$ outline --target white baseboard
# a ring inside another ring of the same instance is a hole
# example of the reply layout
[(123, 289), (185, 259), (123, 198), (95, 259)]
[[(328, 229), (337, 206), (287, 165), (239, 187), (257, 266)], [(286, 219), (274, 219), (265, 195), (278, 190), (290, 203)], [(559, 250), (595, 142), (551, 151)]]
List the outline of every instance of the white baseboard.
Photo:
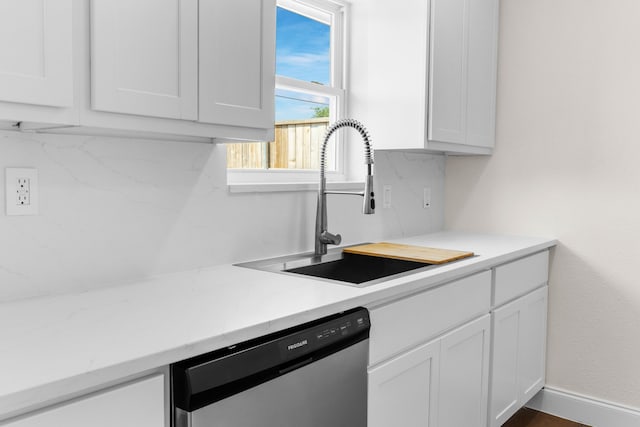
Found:
[(615, 404), (590, 397), (576, 394), (562, 390), (549, 387), (545, 387), (527, 403), (526, 407), (595, 427), (627, 427), (640, 426), (640, 410)]

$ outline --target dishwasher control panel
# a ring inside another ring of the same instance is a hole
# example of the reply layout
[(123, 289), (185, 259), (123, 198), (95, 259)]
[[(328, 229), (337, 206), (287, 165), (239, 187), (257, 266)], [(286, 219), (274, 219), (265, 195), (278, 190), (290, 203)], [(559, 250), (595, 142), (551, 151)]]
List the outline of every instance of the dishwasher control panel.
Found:
[(279, 347), (283, 360), (291, 360), (312, 352), (317, 351), (340, 342), (346, 338), (357, 335), (369, 330), (370, 324), (369, 316), (367, 310), (361, 310), (346, 316), (336, 319), (288, 336), (283, 339), (279, 342)]

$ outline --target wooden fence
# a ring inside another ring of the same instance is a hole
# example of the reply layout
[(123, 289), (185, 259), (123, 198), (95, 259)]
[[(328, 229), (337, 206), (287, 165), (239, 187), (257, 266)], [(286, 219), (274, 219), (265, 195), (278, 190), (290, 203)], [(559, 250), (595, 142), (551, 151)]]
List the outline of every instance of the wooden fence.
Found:
[(263, 169), (267, 168), (294, 169), (319, 169), (319, 155), (322, 141), (329, 123), (329, 118), (317, 118), (301, 120), (278, 122), (275, 127), (275, 141), (266, 143), (240, 143), (227, 145), (227, 168), (242, 168)]

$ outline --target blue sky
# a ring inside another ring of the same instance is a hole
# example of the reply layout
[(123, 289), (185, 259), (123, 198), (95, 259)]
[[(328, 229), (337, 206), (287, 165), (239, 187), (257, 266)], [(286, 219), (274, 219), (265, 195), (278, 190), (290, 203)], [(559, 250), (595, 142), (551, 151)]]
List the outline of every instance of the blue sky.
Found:
[[(330, 29), (328, 25), (322, 23), (278, 7), (277, 12), (276, 59), (276, 74), (297, 79), (329, 85), (330, 75)], [(320, 106), (329, 101), (306, 96), (299, 100), (291, 100), (298, 95), (290, 92), (276, 91), (276, 121), (308, 118), (313, 116), (313, 106)]]

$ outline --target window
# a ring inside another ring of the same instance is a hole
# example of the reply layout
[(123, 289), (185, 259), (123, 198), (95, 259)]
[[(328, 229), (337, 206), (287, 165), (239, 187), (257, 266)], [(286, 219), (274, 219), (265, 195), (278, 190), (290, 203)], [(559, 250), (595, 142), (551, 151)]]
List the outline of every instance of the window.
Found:
[[(332, 0), (278, 0), (276, 30), (276, 75), (275, 104), (276, 118), (275, 141), (263, 143), (239, 143), (227, 145), (227, 168), (230, 182), (313, 180), (309, 172), (318, 170), (321, 146), (327, 126), (342, 116), (345, 107), (344, 80), (344, 5)], [(343, 169), (341, 156), (336, 149), (336, 141), (330, 141), (327, 152), (327, 169), (335, 175), (340, 175)]]

